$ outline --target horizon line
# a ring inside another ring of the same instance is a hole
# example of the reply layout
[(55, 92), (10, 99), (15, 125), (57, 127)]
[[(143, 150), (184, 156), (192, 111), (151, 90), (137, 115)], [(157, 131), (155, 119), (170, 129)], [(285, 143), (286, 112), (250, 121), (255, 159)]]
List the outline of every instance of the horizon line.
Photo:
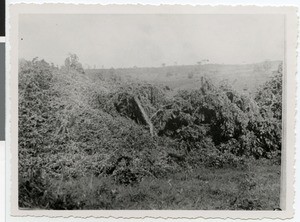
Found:
[[(249, 65), (260, 64), (266, 62), (283, 62), (283, 60), (264, 60), (259, 62), (245, 63), (214, 63), (196, 64), (184, 64), (178, 65), (180, 64), (174, 65), (167, 65), (167, 64), (164, 66), (137, 66), (119, 67), (115, 67), (105, 68), (105, 66), (101, 67), (97, 67), (96, 65), (88, 65), (91, 68), (84, 68), (85, 65), (83, 65), (84, 70), (85, 69), (88, 70), (96, 70), (94, 69), (101, 70), (120, 69), (131, 69), (150, 68), (162, 68), (173, 67), (192, 66), (198, 66), (213, 65), (217, 65), (234, 66), (238, 66)], [(93, 68), (93, 66), (96, 66), (96, 68)]]

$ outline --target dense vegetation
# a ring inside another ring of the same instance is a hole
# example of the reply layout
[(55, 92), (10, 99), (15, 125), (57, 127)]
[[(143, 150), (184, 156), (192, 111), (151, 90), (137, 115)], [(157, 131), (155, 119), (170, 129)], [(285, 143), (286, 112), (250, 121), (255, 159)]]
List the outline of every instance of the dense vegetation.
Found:
[(282, 79), (281, 64), (270, 80), (262, 84), (254, 95), (240, 94), (225, 81), (217, 84), (202, 76), (198, 89), (172, 91), (169, 86), (140, 81), (120, 75), (113, 70), (107, 75), (98, 74), (95, 79), (86, 74), (76, 55), (71, 55), (65, 60), (65, 65), (59, 68), (42, 60), (20, 61), (19, 68), (19, 206), (23, 208), (66, 209), (244, 209), (248, 210), (271, 209), (279, 207), (279, 188), (281, 147)]

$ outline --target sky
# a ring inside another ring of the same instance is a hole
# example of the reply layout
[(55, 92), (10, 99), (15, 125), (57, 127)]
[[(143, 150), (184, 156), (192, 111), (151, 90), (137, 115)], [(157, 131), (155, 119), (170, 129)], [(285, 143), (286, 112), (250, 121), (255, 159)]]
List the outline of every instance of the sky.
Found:
[(261, 62), (267, 60), (283, 60), (284, 52), (284, 19), (282, 15), (217, 15), (193, 14), (189, 15), (171, 14), (147, 14), (134, 15), (110, 14), (24, 14), (19, 17), (19, 58), (31, 59), (37, 57), (61, 66), (69, 53), (76, 53), (83, 66), (111, 68), (134, 67), (154, 67), (161, 66), (163, 62), (167, 65), (186, 65), (195, 64), (199, 61), (207, 59), (212, 63), (227, 64), (237, 64)]

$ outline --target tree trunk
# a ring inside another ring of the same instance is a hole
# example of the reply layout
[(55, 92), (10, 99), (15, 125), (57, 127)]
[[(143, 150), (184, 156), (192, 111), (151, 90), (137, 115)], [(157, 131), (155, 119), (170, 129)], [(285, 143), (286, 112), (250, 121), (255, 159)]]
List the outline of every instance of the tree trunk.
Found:
[(138, 96), (134, 96), (134, 100), (141, 114), (141, 118), (142, 117), (144, 122), (149, 126), (149, 130), (152, 137), (154, 134), (154, 127), (150, 119), (146, 113), (144, 109), (141, 104), (140, 100), (136, 97)]

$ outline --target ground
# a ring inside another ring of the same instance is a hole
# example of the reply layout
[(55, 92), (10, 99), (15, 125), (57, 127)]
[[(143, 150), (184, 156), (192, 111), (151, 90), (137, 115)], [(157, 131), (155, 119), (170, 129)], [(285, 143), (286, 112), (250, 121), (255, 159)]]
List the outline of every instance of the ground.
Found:
[[(262, 209), (267, 210), (272, 210), (279, 207), (280, 187), (280, 165), (275, 165), (268, 161), (261, 161), (257, 160), (250, 165), (239, 168), (223, 168), (219, 169), (203, 167), (200, 167), (189, 172), (180, 172), (170, 175), (166, 178), (160, 178), (146, 177), (139, 183), (128, 185), (122, 185), (117, 183), (111, 178), (86, 178), (79, 181), (68, 182), (61, 186), (72, 191), (72, 203), (68, 203), (68, 199), (62, 200), (62, 207), (71, 206), (77, 203), (76, 208), (85, 209), (104, 209), (153, 210), (179, 210), (258, 210)], [(60, 205), (58, 201), (56, 205), (51, 207), (60, 209)]]

